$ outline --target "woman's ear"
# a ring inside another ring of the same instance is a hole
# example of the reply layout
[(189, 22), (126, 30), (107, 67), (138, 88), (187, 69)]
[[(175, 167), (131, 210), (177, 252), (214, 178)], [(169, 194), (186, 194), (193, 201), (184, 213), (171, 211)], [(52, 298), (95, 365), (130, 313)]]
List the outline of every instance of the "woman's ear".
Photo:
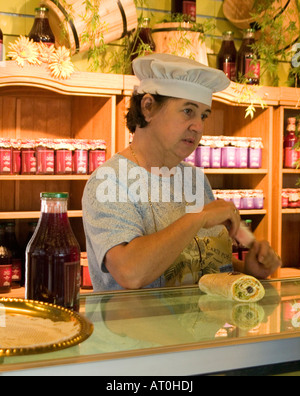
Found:
[(146, 121), (149, 122), (150, 122), (153, 115), (154, 115), (155, 109), (155, 100), (151, 94), (145, 94), (141, 102), (141, 110), (143, 114)]

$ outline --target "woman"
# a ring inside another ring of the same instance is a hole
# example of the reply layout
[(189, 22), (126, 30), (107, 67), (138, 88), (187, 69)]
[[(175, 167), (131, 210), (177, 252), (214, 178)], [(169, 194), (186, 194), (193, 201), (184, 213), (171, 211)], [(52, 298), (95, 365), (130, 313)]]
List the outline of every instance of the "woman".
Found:
[(134, 60), (133, 67), (140, 83), (133, 95), (127, 118), (127, 124), (134, 137), (131, 145), (110, 159), (92, 175), (85, 188), (83, 199), (83, 218), (86, 237), (89, 266), (94, 290), (130, 289), (195, 284), (203, 274), (236, 270), (261, 278), (269, 277), (281, 264), (280, 259), (266, 241), (254, 242), (244, 263), (232, 259), (232, 240), (240, 227), (240, 214), (232, 203), (214, 199), (210, 185), (201, 170), (181, 162), (197, 148), (202, 136), (205, 119), (209, 116), (213, 93), (225, 89), (230, 83), (223, 72), (210, 68), (188, 59), (166, 54), (154, 54)]

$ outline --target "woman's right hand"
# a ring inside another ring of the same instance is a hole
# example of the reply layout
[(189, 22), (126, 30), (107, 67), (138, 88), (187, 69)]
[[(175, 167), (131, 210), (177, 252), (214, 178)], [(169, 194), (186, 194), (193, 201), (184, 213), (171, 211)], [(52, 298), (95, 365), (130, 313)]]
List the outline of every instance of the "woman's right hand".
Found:
[(228, 202), (223, 200), (215, 200), (204, 206), (204, 207), (201, 213), (204, 215), (204, 223), (203, 228), (209, 228), (218, 225), (225, 225), (227, 228), (231, 237), (235, 236), (239, 228), (240, 224), (240, 215), (238, 210), (232, 202)]

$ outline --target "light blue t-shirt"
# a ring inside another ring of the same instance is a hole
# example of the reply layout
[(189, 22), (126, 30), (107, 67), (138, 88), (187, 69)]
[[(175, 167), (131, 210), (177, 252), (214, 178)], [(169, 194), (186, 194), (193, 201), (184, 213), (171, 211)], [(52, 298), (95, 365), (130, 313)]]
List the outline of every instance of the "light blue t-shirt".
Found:
[[(92, 174), (85, 188), (82, 201), (83, 217), (89, 268), (94, 291), (117, 290), (121, 288), (105, 267), (105, 255), (112, 248), (120, 244), (127, 243), (138, 237), (151, 234), (166, 227), (184, 215), (187, 210), (193, 209), (196, 203), (192, 201), (197, 196), (197, 204), (201, 201), (202, 206), (215, 199), (208, 181), (200, 168), (196, 168), (186, 163), (180, 163), (176, 169), (176, 175), (171, 177), (154, 175), (121, 155), (116, 154)], [(193, 240), (176, 261), (165, 273), (146, 287), (156, 287), (173, 286), (196, 283), (204, 273), (232, 270), (231, 259), (231, 241), (224, 226), (217, 226), (210, 229), (199, 229), (197, 241)], [(201, 194), (203, 199), (198, 199)], [(149, 196), (151, 201), (151, 207), (149, 201)]]

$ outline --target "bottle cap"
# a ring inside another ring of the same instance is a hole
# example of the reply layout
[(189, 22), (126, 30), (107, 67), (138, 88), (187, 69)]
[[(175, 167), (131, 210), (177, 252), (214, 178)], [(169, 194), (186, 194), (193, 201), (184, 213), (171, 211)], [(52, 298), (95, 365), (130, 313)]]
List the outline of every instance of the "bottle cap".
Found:
[(42, 192), (40, 195), (41, 198), (50, 198), (55, 199), (60, 198), (67, 199), (69, 195), (67, 192)]

